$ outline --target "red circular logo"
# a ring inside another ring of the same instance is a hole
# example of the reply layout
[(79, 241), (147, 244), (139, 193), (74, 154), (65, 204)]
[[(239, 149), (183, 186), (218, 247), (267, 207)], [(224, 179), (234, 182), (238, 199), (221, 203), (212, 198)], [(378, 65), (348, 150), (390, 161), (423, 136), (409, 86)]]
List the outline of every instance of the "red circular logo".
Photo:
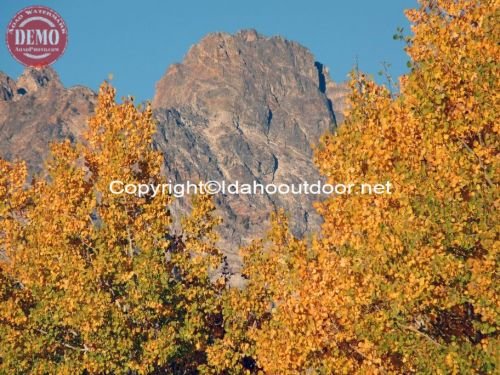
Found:
[(10, 52), (15, 59), (24, 65), (32, 67), (41, 67), (52, 64), (64, 53), (67, 43), (67, 28), (65, 22), (59, 14), (50, 8), (43, 6), (30, 6), (19, 11), (8, 24), (6, 38), (7, 45)]

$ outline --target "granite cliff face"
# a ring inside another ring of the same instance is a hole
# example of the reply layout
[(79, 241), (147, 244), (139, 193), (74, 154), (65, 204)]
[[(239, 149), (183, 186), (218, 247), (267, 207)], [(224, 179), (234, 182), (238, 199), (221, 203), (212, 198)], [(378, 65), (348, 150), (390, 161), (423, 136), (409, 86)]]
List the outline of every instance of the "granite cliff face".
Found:
[[(326, 95), (326, 88), (330, 81), (325, 69), (306, 48), (279, 37), (266, 38), (251, 30), (231, 35), (223, 33), (211, 34), (190, 49), (182, 63), (171, 66), (157, 85), (153, 104), (159, 123), (159, 130), (155, 140), (158, 148), (164, 152), (168, 174), (176, 182), (211, 180), (246, 183), (300, 184), (304, 181), (315, 182), (321, 179), (312, 162), (312, 144), (316, 144), (322, 134), (336, 126), (334, 105)], [(238, 246), (261, 234), (268, 222), (269, 212), (277, 207), (284, 207), (290, 214), (294, 233), (301, 236), (319, 225), (319, 218), (310, 204), (319, 197), (310, 195), (220, 195), (216, 197), (224, 222), (221, 232), (234, 264)]]
[[(258, 182), (263, 184), (274, 183), (299, 184), (304, 181), (316, 182), (320, 177), (312, 162), (312, 145), (317, 143), (323, 133), (334, 128), (344, 109), (345, 87), (331, 82), (326, 67), (315, 61), (308, 49), (280, 37), (264, 37), (251, 29), (233, 35), (222, 33), (210, 34), (190, 49), (182, 63), (172, 65), (158, 83), (152, 103), (158, 123), (158, 131), (154, 140), (155, 146), (164, 153), (165, 173), (172, 182), (194, 182), (211, 180), (246, 183)], [(27, 160), (31, 171), (40, 171), (50, 141), (65, 138), (79, 138), (86, 126), (86, 119), (92, 112), (97, 97), (92, 91), (83, 87), (64, 88), (53, 70), (49, 68), (42, 70), (28, 70), (16, 81), (0, 73), (0, 156), (9, 159), (19, 158)], [(238, 247), (261, 235), (266, 228), (270, 211), (281, 206), (291, 214), (293, 232), (298, 235), (304, 235), (319, 225), (319, 219), (311, 204), (318, 196), (289, 195), (219, 195), (215, 197), (219, 213), (225, 221), (220, 230), (222, 244), (235, 271), (239, 268)], [(187, 199), (178, 199), (175, 210), (182, 213), (188, 206)]]

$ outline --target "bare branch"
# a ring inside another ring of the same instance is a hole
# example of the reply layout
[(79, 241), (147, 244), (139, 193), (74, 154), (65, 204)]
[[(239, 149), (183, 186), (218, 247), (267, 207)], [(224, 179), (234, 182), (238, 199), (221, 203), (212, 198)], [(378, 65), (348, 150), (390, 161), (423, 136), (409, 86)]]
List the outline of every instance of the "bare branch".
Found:
[(459, 140), (464, 147), (465, 148), (472, 154), (475, 156), (484, 172), (484, 176), (487, 182), (490, 187), (495, 187), (495, 185), (491, 180), (487, 174), (487, 169), (480, 157), (461, 139), (459, 139)]
[(435, 345), (439, 347), (443, 347), (440, 343), (436, 341), (431, 337), (425, 333), (421, 331), (410, 325), (404, 325), (397, 323), (396, 323), (398, 326), (402, 328), (413, 332), (425, 338), (431, 342)]

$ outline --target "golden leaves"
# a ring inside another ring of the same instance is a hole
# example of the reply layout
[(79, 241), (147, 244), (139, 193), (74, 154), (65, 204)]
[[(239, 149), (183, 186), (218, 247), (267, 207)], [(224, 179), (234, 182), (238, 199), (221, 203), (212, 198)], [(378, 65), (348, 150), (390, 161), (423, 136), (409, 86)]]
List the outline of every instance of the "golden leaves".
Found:
[[(266, 241), (256, 243), (246, 250), (244, 273), (248, 278), (248, 286), (229, 300), (228, 333), (216, 346), (223, 356), (232, 358), (231, 366), (250, 356), (265, 373), (411, 373), (415, 372), (454, 373), (494, 372), (499, 362), (493, 347), (498, 345), (498, 260), (498, 118), (498, 56), (498, 26), (492, 26), (498, 15), (495, 1), (421, 1), (421, 8), (407, 12), (413, 26), (408, 51), (412, 59), (412, 71), (403, 80), (400, 94), (393, 98), (388, 91), (363, 75), (353, 75), (351, 82), (351, 108), (344, 125), (334, 134), (326, 134), (315, 154), (316, 163), (329, 182), (347, 181), (356, 183), (387, 180), (395, 186), (393, 194), (377, 196), (342, 195), (315, 205), (324, 219), (321, 234), (309, 244), (290, 235), (283, 215), (276, 216)], [(220, 371), (229, 367), (213, 353), (210, 360)]]
[[(186, 236), (170, 235), (169, 196), (160, 196), (155, 199), (131, 196), (116, 196), (108, 192), (109, 181), (115, 179), (142, 182), (160, 182), (162, 157), (150, 146), (155, 127), (150, 106), (140, 112), (130, 100), (120, 104), (115, 103), (115, 90), (105, 83), (101, 88), (95, 114), (90, 120), (86, 143), (73, 145), (69, 141), (53, 145), (48, 165), (49, 179), (26, 184), (26, 167), (0, 161), (0, 251), (5, 251), (0, 260), (0, 372), (17, 373), (101, 373), (106, 372), (127, 373), (131, 370), (146, 374), (154, 368), (170, 369), (175, 368), (194, 369), (204, 361), (193, 348), (205, 348), (216, 325), (208, 319), (220, 311), (219, 297), (225, 283), (211, 284), (209, 271), (218, 267), (222, 259), (215, 245), (213, 230), (218, 220), (212, 216), (213, 206), (206, 198), (199, 198), (192, 217), (186, 218)], [(193, 251), (202, 251), (203, 257), (194, 258)]]
[(86, 145), (73, 145), (68, 142), (53, 146), (49, 182), (35, 181), (25, 189), (26, 167), (0, 161), (0, 248), (8, 257), (0, 260), (0, 371), (26, 373), (130, 372), (149, 373), (155, 368), (213, 373), (494, 373), (498, 367), (498, 171), (499, 128), (498, 113), (498, 13), (495, 1), (422, 0), (420, 9), (409, 11), (413, 34), (407, 49), (412, 59), (412, 71), (401, 79), (401, 92), (395, 96), (362, 74), (351, 77), (351, 109), (345, 124), (334, 134), (325, 134), (314, 160), (329, 182), (390, 181), (395, 188), (391, 195), (342, 195), (316, 204), (324, 220), (321, 232), (313, 239), (299, 240), (289, 232), (286, 214), (275, 213), (268, 236), (243, 250), (246, 288), (224, 290), (226, 279), (209, 280), (223, 258), (216, 246), (214, 207), (208, 196), (196, 196), (192, 213), (184, 219), (182, 237), (170, 233), (169, 197), (150, 198), (112, 195), (107, 189), (110, 180), (160, 183), (161, 156), (149, 147), (155, 128), (150, 106), (140, 112), (130, 100), (116, 105), (114, 88), (103, 84), (94, 118), (90, 119)]

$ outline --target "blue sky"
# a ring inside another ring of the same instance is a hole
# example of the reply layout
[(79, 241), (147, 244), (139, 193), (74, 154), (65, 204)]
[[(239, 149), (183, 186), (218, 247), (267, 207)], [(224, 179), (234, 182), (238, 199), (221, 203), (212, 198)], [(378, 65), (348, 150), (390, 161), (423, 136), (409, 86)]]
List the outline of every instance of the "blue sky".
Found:
[[(234, 32), (246, 28), (253, 28), (267, 36), (280, 35), (300, 43), (309, 48), (318, 60), (329, 67), (332, 78), (337, 81), (345, 80), (347, 74), (357, 60), (362, 70), (376, 77), (383, 61), (392, 64), (390, 71), (394, 77), (406, 72), (407, 56), (403, 49), (403, 43), (391, 39), (397, 27), (403, 27), (408, 32), (409, 26), (402, 10), (418, 6), (415, 0), (331, 0), (309, 1), (287, 0), (179, 0), (175, 1), (163, 0), (46, 0), (31, 1), (23, 0), (0, 0), (0, 31), (5, 34), (7, 24), (18, 10), (33, 4), (49, 6), (57, 11), (66, 21), (69, 32), (69, 44), (64, 56), (53, 65), (65, 85), (83, 84), (94, 89), (111, 73), (114, 77), (113, 82), (120, 96), (132, 95), (141, 101), (152, 97), (155, 85), (170, 64), (181, 61), (191, 45), (198, 42), (206, 33), (218, 31)], [(24, 68), (11, 57), (2, 38), (0, 49), (0, 70), (13, 77), (19, 76)]]

